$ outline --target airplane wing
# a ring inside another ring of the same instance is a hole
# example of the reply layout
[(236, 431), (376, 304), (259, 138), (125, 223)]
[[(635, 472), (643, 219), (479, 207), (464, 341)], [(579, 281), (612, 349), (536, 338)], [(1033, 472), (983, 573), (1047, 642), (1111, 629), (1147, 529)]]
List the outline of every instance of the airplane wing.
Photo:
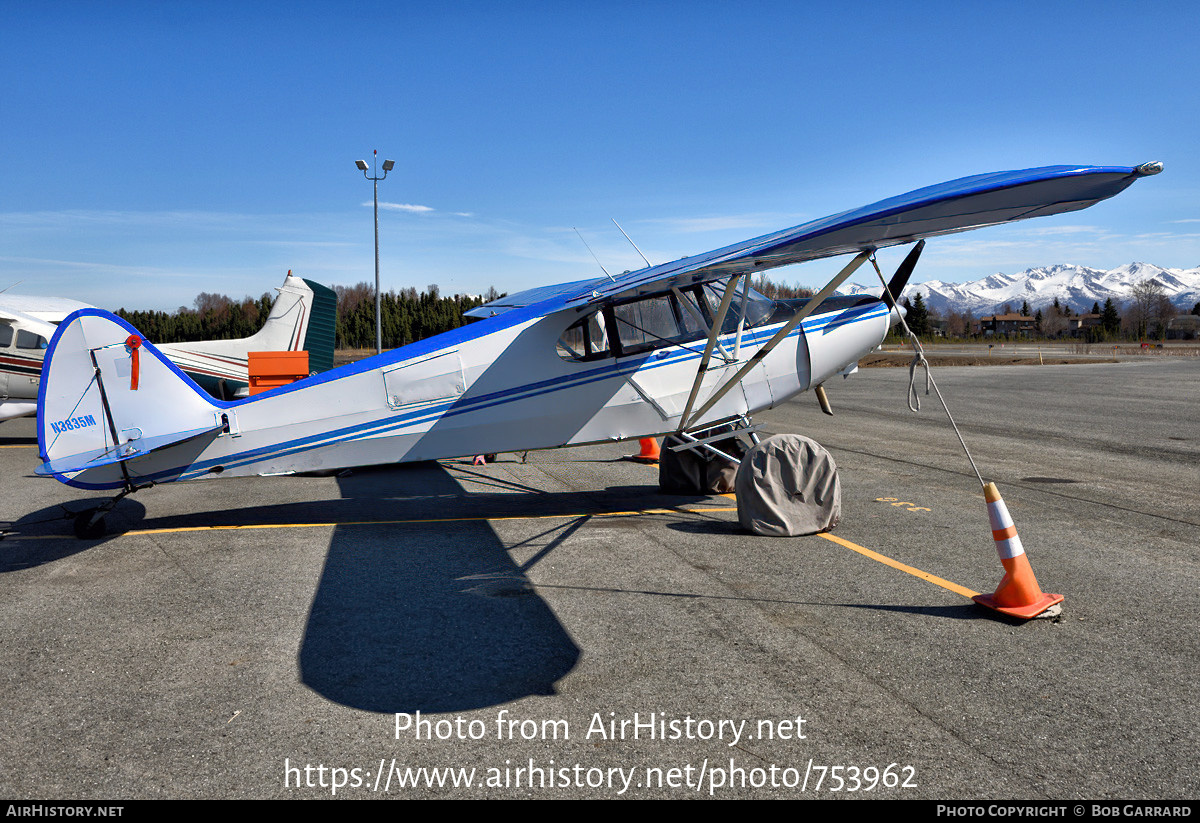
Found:
[(511, 310), (543, 302), (559, 299), (565, 299), (582, 291), (590, 293), (591, 286), (595, 281), (590, 279), (536, 288), (503, 297), (465, 312), (466, 316), (485, 318), (495, 316)]
[[(60, 322), (70, 313), (82, 308), (89, 308), (88, 304), (67, 298), (30, 296), (15, 294), (1, 294), (0, 299), (0, 309), (6, 313), (15, 313), (19, 316), (31, 317), (42, 323), (53, 324)], [(5, 317), (11, 320), (17, 317)]]
[(552, 289), (537, 289), (512, 295), (474, 310), (474, 316), (488, 316), (516, 308), (538, 305), (546, 312), (725, 278), (736, 273), (753, 273), (780, 266), (909, 243), (923, 238), (1082, 209), (1120, 193), (1138, 178), (1161, 172), (1162, 163), (1149, 163), (1134, 167), (1100, 166), (1055, 166), (983, 174), (942, 183), (695, 256), (607, 278), (581, 281)]

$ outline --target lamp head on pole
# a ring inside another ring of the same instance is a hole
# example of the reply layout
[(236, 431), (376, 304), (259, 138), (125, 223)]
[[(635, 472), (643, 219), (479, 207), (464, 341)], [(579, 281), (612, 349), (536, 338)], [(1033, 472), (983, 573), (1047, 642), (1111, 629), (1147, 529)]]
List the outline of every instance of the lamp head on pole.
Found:
[(356, 160), (355, 163), (357, 168), (365, 173), (369, 168), (367, 163), (363, 160)]
[(394, 167), (394, 160), (389, 159), (385, 160), (382, 166), (382, 170), (386, 173), (391, 171)]

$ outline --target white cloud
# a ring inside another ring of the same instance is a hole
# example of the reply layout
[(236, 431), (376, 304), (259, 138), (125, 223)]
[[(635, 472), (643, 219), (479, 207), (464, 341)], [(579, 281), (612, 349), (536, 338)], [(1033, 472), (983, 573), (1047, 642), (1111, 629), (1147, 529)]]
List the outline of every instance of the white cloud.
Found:
[[(380, 202), (379, 207), (383, 209), (413, 213), (427, 213), (435, 211), (432, 207), (421, 205), (384, 202)], [(363, 206), (372, 206), (373, 202), (364, 202)]]

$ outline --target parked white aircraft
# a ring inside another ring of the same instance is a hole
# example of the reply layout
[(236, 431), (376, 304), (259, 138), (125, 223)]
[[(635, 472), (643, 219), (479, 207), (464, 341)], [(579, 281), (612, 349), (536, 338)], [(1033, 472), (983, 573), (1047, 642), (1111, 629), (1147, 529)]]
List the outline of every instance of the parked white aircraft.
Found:
[[(228, 400), (245, 393), (247, 382), (248, 351), (308, 350), (312, 371), (332, 369), (337, 296), (325, 286), (288, 274), (263, 327), (250, 338), (169, 344), (162, 344), (157, 348), (197, 383), (215, 397)], [(72, 312), (91, 307), (78, 301), (62, 298), (0, 294), (0, 421), (35, 414), (44, 355), (57, 325)]]
[[(556, 447), (675, 433), (703, 447), (703, 430), (728, 422), (746, 427), (750, 414), (772, 407), (846, 369), (879, 344), (898, 315), (893, 303), (874, 297), (833, 298), (829, 295), (879, 248), (989, 225), (1086, 208), (1162, 168), (1158, 163), (1132, 167), (1051, 167), (974, 176), (934, 186), (707, 253), (615, 276), (534, 289), (483, 306), (488, 319), (243, 400), (219, 401), (206, 394), (131, 326), (108, 312), (84, 308), (64, 320), (51, 341), (38, 406), (40, 472), (82, 489), (121, 489), (114, 499), (76, 519), (76, 534), (97, 537), (104, 529), (103, 515), (126, 494), (162, 482), (321, 469)], [(843, 254), (856, 255), (813, 299), (776, 303), (746, 287), (749, 275), (772, 267)], [(898, 292), (915, 262), (919, 243), (890, 284)]]

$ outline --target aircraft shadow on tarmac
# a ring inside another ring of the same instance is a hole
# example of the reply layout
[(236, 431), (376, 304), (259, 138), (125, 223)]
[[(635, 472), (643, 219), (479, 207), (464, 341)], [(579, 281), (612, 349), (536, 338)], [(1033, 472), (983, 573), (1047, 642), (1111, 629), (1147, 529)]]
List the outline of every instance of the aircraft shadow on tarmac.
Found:
[[(61, 535), (61, 540), (0, 541), (0, 574), (39, 566), (66, 558), (90, 549), (101, 541), (76, 539), (72, 531), (72, 522), (78, 513), (93, 508), (110, 498), (106, 496), (88, 500), (75, 500), (65, 504), (49, 506), (25, 515), (13, 522), (4, 524), (4, 531), (18, 532), (23, 535), (54, 536)], [(109, 514), (109, 528), (115, 535), (141, 526), (145, 517), (145, 508), (139, 501), (127, 498)]]
[[(452, 712), (500, 704), (527, 696), (554, 694), (555, 684), (577, 664), (581, 652), (524, 574), (595, 513), (677, 507), (708, 497), (657, 496), (646, 486), (615, 487), (600, 491), (555, 493), (523, 488), (487, 475), (475, 487), (497, 486), (499, 491), (465, 494), (446, 468), (434, 462), (355, 470), (338, 478), (340, 499), (195, 512), (177, 516), (147, 518), (144, 502), (127, 497), (108, 516), (109, 535), (98, 540), (76, 540), (64, 507), (54, 506), (26, 515), (13, 526), (23, 534), (63, 538), (9, 542), (0, 556), (0, 573), (53, 562), (134, 530), (337, 522), (310, 609), (298, 657), (300, 681), (328, 699), (350, 707), (379, 712)], [(486, 520), (498, 516), (547, 518), (540, 539), (549, 541), (521, 568)], [(72, 500), (69, 511), (79, 512), (104, 500)], [(151, 491), (143, 500), (154, 508)], [(471, 469), (453, 466), (459, 474)]]
[[(299, 654), (300, 680), (319, 694), (344, 705), (377, 712), (450, 712), (498, 704), (528, 696), (554, 694), (554, 683), (574, 667), (580, 651), (543, 600), (536, 594), (485, 519), (474, 520), (455, 503), (462, 491), (440, 465), (428, 463), (395, 467), (385, 471), (359, 470), (338, 480), (343, 499), (371, 509), (374, 519), (414, 517), (456, 518), (448, 522), (336, 527), (312, 605)], [(404, 499), (416, 489), (426, 496), (419, 516)], [(446, 503), (430, 505), (429, 496), (447, 495)]]
[(32, 437), (24, 436), (0, 436), (0, 447), (36, 447), (38, 443), (36, 436)]
[[(607, 492), (549, 493), (518, 487), (505, 492), (465, 494), (445, 467), (432, 462), (374, 470), (359, 470), (338, 480), (343, 500), (370, 507), (376, 519), (395, 517), (411, 506), (402, 499), (416, 488), (426, 495), (447, 495), (446, 503), (437, 506), (433, 516), (449, 518), (449, 522), (336, 528), (313, 604), (299, 657), (302, 682), (327, 698), (352, 707), (381, 712), (453, 712), (500, 704), (527, 696), (555, 694), (555, 683), (576, 665), (581, 651), (528, 581), (524, 573), (583, 523), (586, 516), (548, 522), (538, 532), (558, 534), (521, 568), (484, 518), (502, 513), (508, 516), (576, 515), (596, 511), (634, 510), (647, 507), (646, 487), (616, 488)], [(484, 477), (481, 485), (514, 486), (500, 479)], [(428, 497), (422, 509), (430, 517)]]

